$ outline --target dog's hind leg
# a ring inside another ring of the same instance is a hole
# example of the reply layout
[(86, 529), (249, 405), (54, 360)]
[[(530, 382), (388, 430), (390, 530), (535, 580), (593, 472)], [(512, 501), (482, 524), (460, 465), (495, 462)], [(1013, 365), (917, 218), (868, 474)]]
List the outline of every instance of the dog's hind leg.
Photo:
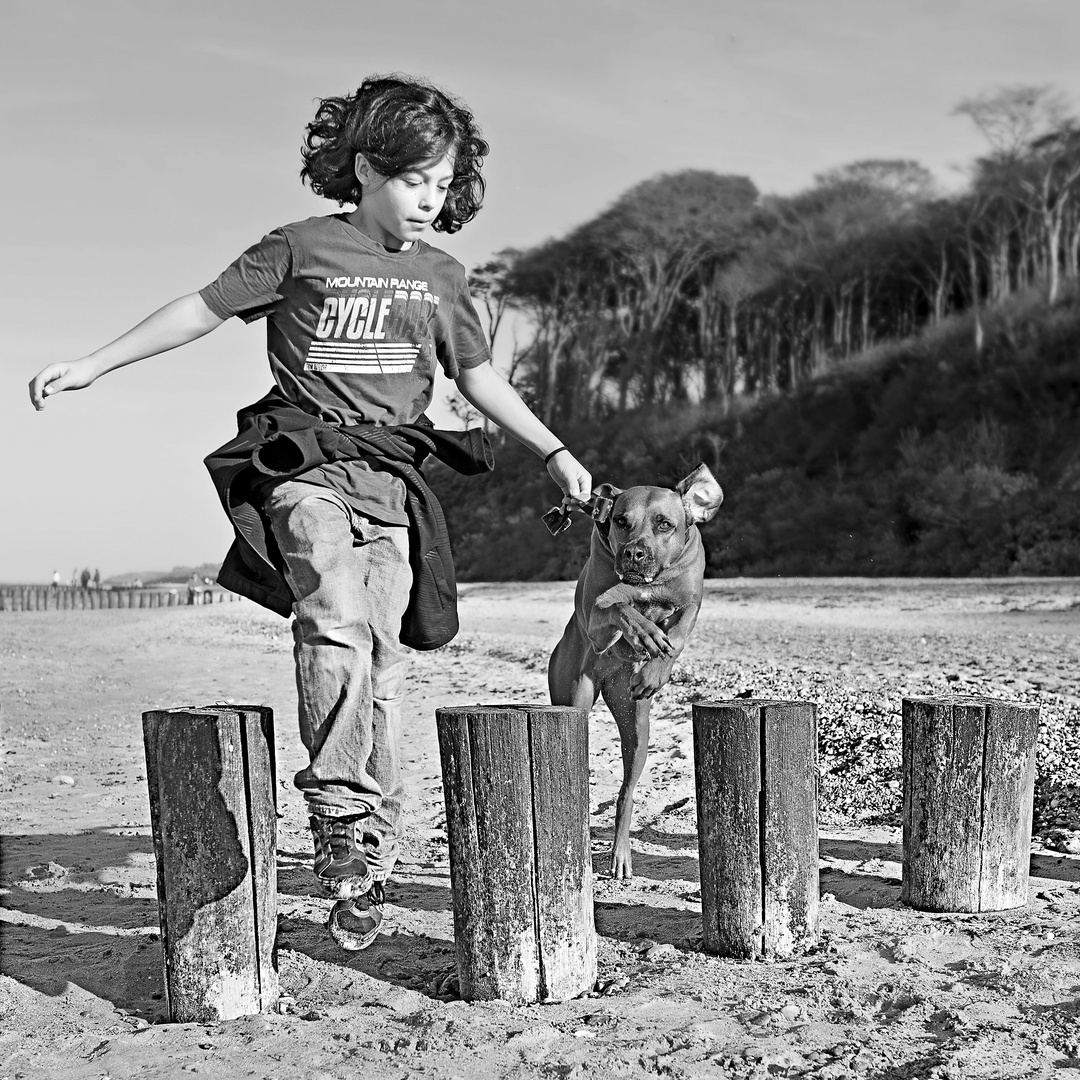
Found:
[(632, 668), (621, 666), (606, 675), (602, 687), (602, 694), (615, 720), (619, 732), (623, 772), (623, 778), (616, 804), (615, 831), (611, 860), (611, 874), (614, 879), (629, 880), (632, 876), (632, 859), (630, 841), (635, 790), (647, 760), (650, 729), (650, 712), (651, 702), (647, 699), (634, 699), (631, 695), (630, 680)]
[(599, 690), (595, 676), (595, 656), (588, 641), (580, 632), (575, 619), (571, 619), (550, 658), (548, 668), (549, 695), (552, 704), (591, 710), (597, 699)]

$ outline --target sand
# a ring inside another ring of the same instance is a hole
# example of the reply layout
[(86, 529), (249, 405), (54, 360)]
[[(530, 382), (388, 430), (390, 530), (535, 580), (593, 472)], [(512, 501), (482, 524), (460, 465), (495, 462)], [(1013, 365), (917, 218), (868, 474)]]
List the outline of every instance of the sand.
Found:
[[(434, 710), (439, 705), (545, 700), (545, 659), (572, 607), (572, 584), (463, 586), (461, 635), (448, 649), (416, 655), (408, 702), (409, 827), (388, 908), (391, 929), (364, 953), (341, 952), (322, 928), (328, 904), (314, 889), (303, 804), (288, 779), (300, 764), (287, 623), (245, 601), (208, 607), (0, 614), (2, 849), (0, 1078), (255, 1077), (279, 1078), (500, 1077), (1080, 1077), (1080, 869), (1073, 798), (1080, 713), (1080, 582), (1076, 581), (710, 581), (699, 626), (673, 681), (655, 703), (652, 748), (635, 815), (633, 882), (605, 878), (619, 773), (614, 723), (601, 706), (591, 721), (592, 829), (602, 994), (555, 1005), (469, 1004), (456, 998), (448, 855)], [(285, 1012), (206, 1024), (164, 1023), (163, 980), (140, 718), (144, 710), (222, 700), (264, 702), (275, 709), (280, 776), (278, 959)], [(700, 951), (700, 915), (690, 702), (748, 692), (818, 701), (822, 734), (821, 931), (817, 950), (789, 961), (750, 964), (712, 957)], [(1041, 704), (1045, 730), (1029, 903), (1012, 911), (973, 915), (919, 913), (900, 903), (899, 728), (902, 695), (971, 690)]]

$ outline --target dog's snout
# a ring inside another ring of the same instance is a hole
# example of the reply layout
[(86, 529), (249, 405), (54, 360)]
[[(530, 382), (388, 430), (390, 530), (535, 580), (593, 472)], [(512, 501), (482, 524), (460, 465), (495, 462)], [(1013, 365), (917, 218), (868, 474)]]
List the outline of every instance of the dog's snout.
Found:
[(615, 560), (616, 571), (622, 580), (634, 582), (649, 581), (656, 574), (656, 554), (645, 540), (639, 539), (628, 543), (619, 550)]

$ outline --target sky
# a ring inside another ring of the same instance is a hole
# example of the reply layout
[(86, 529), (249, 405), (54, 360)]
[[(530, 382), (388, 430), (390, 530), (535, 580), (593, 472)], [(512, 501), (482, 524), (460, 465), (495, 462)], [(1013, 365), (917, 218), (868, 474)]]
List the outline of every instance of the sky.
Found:
[(39, 414), (28, 404), (27, 383), (45, 364), (89, 354), (173, 298), (202, 288), (251, 243), (277, 225), (339, 209), (299, 183), (299, 146), (319, 98), (352, 92), (367, 74), (398, 71), (425, 76), (470, 104), (490, 144), (485, 205), (478, 218), (453, 237), (430, 237), (469, 269), (505, 247), (528, 248), (595, 217), (633, 184), (657, 175), (692, 168), (749, 176), (764, 193), (789, 194), (808, 187), (817, 173), (864, 158), (912, 158), (929, 168), (945, 190), (957, 190), (985, 144), (969, 120), (952, 112), (961, 100), (1009, 84), (1051, 84), (1080, 106), (1080, 4), (1073, 0), (445, 0), (321, 0), (211, 0), (0, 0), (0, 121), (4, 162), (0, 177), (0, 446), (10, 464), (0, 524), (0, 582), (42, 582), (85, 566), (105, 576), (221, 561), (232, 535), (201, 460), (235, 433), (235, 412), (270, 388), (263, 326), (231, 320), (201, 341), (108, 374), (86, 390), (58, 395)]

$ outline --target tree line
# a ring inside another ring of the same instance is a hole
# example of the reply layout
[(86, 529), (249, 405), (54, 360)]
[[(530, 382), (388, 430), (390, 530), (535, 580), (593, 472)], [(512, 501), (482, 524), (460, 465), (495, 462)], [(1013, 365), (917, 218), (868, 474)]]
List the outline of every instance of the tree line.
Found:
[(911, 160), (862, 160), (818, 175), (809, 189), (790, 196), (763, 195), (749, 178), (697, 170), (659, 176), (633, 187), (600, 215), (564, 236), (526, 250), (505, 250), (471, 274), (473, 294), (486, 308), (493, 341), (512, 324), (528, 330), (512, 349), (510, 379), (547, 423), (576, 424), (655, 405), (703, 403), (723, 409), (737, 396), (754, 399), (798, 389), (806, 380), (881, 342), (909, 336), (963, 310), (971, 312), (975, 352), (983, 350), (985, 308), (1037, 285), (1051, 305), (1080, 274), (1080, 125), (1061, 92), (1049, 86), (1012, 86), (963, 101), (954, 109), (986, 135), (988, 151), (974, 162), (964, 191), (943, 196), (926, 168)]

